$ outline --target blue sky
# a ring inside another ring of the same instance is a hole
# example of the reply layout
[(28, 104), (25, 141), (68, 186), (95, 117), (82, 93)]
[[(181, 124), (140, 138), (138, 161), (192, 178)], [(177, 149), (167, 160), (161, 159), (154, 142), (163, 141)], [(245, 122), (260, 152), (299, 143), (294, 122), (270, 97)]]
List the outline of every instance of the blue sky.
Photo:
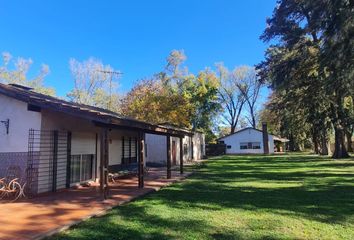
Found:
[(49, 65), (51, 72), (46, 79), (45, 85), (55, 87), (59, 96), (64, 96), (73, 86), (73, 82), (69, 68), (69, 58), (75, 58), (81, 61), (92, 56), (99, 59), (124, 73), (119, 81), (120, 91), (124, 92), (130, 89), (136, 80), (150, 76), (154, 73), (161, 71), (165, 63), (166, 57), (172, 49), (183, 49), (188, 58), (186, 64), (191, 72), (196, 73), (208, 66), (213, 67), (216, 62), (223, 62), (227, 67), (232, 68), (239, 65), (254, 65), (262, 60), (266, 46), (259, 40), (259, 36), (266, 26), (265, 21), (266, 17), (271, 16), (276, 0), (249, 0), (245, 1), (225, 0), (190, 0), (168, 1), (164, 0), (136, 1), (101, 1), (85, 0), (38, 1), (0, 0), (0, 27), (1, 31), (0, 44), (0, 52), (6, 51), (17, 57), (31, 58), (34, 62), (31, 73), (39, 71), (40, 65), (44, 63)]

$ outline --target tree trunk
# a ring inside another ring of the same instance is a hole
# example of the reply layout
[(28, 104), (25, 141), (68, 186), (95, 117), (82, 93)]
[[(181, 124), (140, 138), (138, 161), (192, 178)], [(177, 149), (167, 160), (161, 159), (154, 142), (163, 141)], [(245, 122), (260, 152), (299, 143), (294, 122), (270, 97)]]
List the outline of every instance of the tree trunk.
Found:
[(329, 155), (328, 142), (326, 138), (323, 138), (321, 142), (321, 148), (320, 155)]
[(292, 135), (289, 135), (289, 146), (288, 144), (289, 148), (289, 151), (294, 151), (294, 140)]
[(300, 145), (295, 139), (291, 133), (289, 136), (289, 150), (290, 151), (301, 151), (301, 147)]
[(325, 128), (323, 128), (321, 138), (321, 146), (320, 155), (328, 155), (329, 153), (328, 146), (328, 142), (327, 133)]
[(352, 141), (352, 137), (353, 133), (352, 131), (354, 130), (348, 130), (346, 131), (347, 147), (347, 151), (349, 152), (353, 152)]
[(235, 131), (236, 126), (232, 125), (231, 126), (231, 133), (232, 135)]
[(314, 130), (313, 129), (312, 135), (312, 139), (314, 148), (314, 152), (315, 154), (319, 154), (319, 152), (318, 139), (316, 134)]
[(256, 122), (254, 114), (254, 112), (253, 108), (250, 108), (250, 110), (252, 121), (252, 127), (255, 128), (256, 128)]
[(343, 158), (349, 158), (349, 155), (346, 149), (344, 138), (345, 140), (344, 130), (342, 126), (340, 125), (338, 125), (334, 127), (335, 131), (335, 147), (334, 152), (332, 156), (332, 158), (336, 159)]

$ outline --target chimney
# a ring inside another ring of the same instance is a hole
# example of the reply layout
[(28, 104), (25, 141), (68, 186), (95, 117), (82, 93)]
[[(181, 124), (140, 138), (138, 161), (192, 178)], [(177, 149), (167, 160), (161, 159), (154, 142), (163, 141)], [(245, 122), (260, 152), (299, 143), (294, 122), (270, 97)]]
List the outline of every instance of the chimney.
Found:
[(268, 123), (264, 122), (262, 124), (262, 130), (263, 140), (263, 144), (264, 154), (269, 154), (269, 141), (268, 137), (267, 124)]

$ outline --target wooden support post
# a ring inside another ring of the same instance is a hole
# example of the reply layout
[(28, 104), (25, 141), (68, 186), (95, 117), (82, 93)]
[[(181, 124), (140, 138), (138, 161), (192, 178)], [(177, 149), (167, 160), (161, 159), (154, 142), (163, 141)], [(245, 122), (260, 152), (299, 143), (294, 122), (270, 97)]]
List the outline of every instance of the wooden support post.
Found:
[(66, 177), (66, 188), (70, 188), (71, 178), (71, 144), (72, 134), (69, 130), (69, 132), (67, 132), (67, 160)]
[(131, 142), (131, 137), (129, 137), (129, 157), (128, 164), (131, 164), (132, 161), (131, 156), (131, 151), (132, 147)]
[(98, 156), (98, 135), (96, 132), (95, 141), (95, 149), (94, 168), (93, 167), (94, 174), (94, 178), (96, 182), (97, 179), (97, 172)]
[(124, 141), (125, 139), (123, 135), (122, 140), (122, 158), (121, 163), (122, 165), (125, 164), (125, 145)]
[(144, 188), (144, 134), (143, 132), (139, 132), (138, 135), (138, 162), (138, 187), (140, 188)]
[(183, 161), (184, 156), (183, 155), (184, 151), (183, 146), (183, 139), (184, 138), (180, 137), (180, 174), (183, 174), (184, 173), (183, 164), (184, 164)]
[(54, 130), (56, 131), (53, 131), (53, 155), (52, 172), (52, 192), (56, 192), (57, 188), (57, 175), (58, 151), (58, 131)]
[(170, 135), (167, 135), (167, 179), (170, 179), (171, 177), (171, 140)]
[(108, 157), (109, 159), (108, 152), (108, 147), (109, 149), (108, 142), (108, 130), (106, 129), (102, 129), (100, 136), (100, 188), (103, 199), (106, 199), (108, 195)]

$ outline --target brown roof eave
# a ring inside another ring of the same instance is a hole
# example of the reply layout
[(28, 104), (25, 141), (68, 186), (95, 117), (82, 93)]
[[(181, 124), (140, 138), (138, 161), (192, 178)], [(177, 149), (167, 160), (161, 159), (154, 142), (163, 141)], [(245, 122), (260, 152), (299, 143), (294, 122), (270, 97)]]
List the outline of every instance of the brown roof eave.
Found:
[(4, 84), (0, 84), (0, 94), (10, 97), (29, 104), (35, 105), (44, 109), (46, 109), (67, 114), (92, 121), (95, 125), (108, 126), (118, 128), (141, 130), (154, 134), (177, 136), (191, 136), (194, 134), (187, 130), (171, 127), (163, 126), (128, 118), (121, 118), (113, 113), (106, 110), (101, 111), (98, 108), (69, 102), (49, 96), (29, 91), (24, 91)]
[(0, 94), (16, 99), (20, 101), (40, 107), (44, 109), (65, 113), (74, 116), (87, 119), (88, 120), (94, 120), (103, 122), (107, 122), (107, 116), (101, 115), (95, 112), (89, 112), (76, 108), (75, 111), (72, 110), (73, 106), (65, 106), (65, 104), (49, 102), (50, 101), (41, 100), (28, 95), (19, 94), (15, 94), (17, 93), (11, 91), (7, 91), (1, 88), (0, 89)]

